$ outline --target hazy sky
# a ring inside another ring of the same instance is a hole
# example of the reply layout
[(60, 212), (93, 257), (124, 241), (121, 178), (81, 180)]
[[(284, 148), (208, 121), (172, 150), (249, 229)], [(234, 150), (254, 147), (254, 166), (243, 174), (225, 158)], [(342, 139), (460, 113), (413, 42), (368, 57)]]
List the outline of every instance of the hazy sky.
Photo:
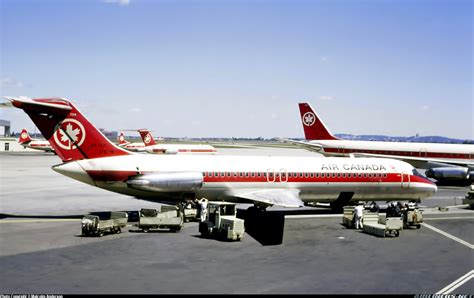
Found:
[[(473, 2), (468, 0), (340, 1), (279, 1), (273, 0), (257, 1), (61, 0), (0, 0), (1, 36), (0, 95), (39, 97), (65, 97), (71, 99), (94, 125), (109, 130), (148, 128), (154, 130), (154, 136), (201, 137), (303, 137), (297, 102), (309, 101), (334, 133), (405, 135), (438, 135), (474, 140), (473, 101)], [(12, 120), (12, 131), (18, 131), (24, 127), (34, 130), (33, 122), (22, 111), (14, 109), (0, 109), (0, 119)]]

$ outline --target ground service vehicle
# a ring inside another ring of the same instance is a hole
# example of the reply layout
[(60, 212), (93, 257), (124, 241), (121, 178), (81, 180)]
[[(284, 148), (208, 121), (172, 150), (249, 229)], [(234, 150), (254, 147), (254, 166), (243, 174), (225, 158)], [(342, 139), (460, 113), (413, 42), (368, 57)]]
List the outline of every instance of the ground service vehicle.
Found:
[(176, 232), (180, 231), (183, 226), (184, 222), (184, 214), (177, 206), (173, 206), (163, 205), (160, 212), (156, 209), (141, 209), (140, 212), (138, 227), (140, 229), (145, 233), (152, 229), (168, 229), (172, 232)]
[(228, 202), (216, 202), (210, 201), (207, 206), (207, 215), (205, 221), (199, 223), (199, 231), (203, 237), (213, 237), (228, 240), (243, 240), (245, 230), (244, 225), (244, 220), (236, 217), (236, 204)]
[(423, 218), (422, 213), (412, 202), (408, 206), (407, 211), (406, 209), (404, 213), (403, 211), (403, 228), (414, 227), (418, 229), (421, 227), (421, 223), (423, 222)]
[(465, 198), (464, 200), (463, 198), (463, 204), (467, 204), (472, 209), (474, 209), (474, 185), (471, 185), (468, 193)]
[(106, 233), (121, 233), (121, 229), (127, 225), (128, 219), (128, 214), (125, 212), (108, 212), (98, 215), (86, 215), (81, 219), (82, 233), (83, 236), (97, 236), (102, 237)]

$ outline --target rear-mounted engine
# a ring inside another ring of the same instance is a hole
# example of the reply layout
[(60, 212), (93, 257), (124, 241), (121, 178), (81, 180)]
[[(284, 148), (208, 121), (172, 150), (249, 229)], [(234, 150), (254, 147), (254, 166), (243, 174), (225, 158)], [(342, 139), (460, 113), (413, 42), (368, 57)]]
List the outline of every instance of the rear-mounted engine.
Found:
[(127, 182), (128, 186), (136, 189), (159, 192), (171, 192), (194, 191), (202, 187), (203, 181), (203, 176), (201, 172), (162, 172), (158, 173), (153, 173), (141, 174), (131, 177)]

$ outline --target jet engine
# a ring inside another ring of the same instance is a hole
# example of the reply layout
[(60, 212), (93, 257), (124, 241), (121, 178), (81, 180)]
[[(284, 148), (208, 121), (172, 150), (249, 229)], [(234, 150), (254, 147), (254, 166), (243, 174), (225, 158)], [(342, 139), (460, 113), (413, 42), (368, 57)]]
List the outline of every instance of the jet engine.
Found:
[(461, 167), (440, 167), (438, 168), (431, 168), (427, 170), (426, 169), (425, 175), (430, 178), (433, 178), (437, 180), (469, 180), (470, 178), (470, 173), (467, 168)]
[(158, 172), (154, 173), (140, 174), (132, 177), (126, 182), (129, 187), (142, 190), (160, 192), (181, 192), (194, 191), (202, 186), (203, 182), (203, 176), (201, 172)]

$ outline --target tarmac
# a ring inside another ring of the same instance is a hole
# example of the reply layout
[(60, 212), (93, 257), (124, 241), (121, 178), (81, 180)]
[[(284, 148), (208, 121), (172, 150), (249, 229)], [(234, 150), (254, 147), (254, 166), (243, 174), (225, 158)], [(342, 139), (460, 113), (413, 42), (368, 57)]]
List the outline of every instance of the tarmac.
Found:
[[(474, 211), (462, 204), (462, 199), (468, 191), (468, 187), (441, 187), (434, 197), (421, 201), (424, 220), (421, 229), (402, 230), (399, 237), (380, 238), (342, 226), (342, 215), (325, 208), (306, 207), (298, 210), (287, 210), (284, 225), (283, 242), (279, 245), (264, 245), (247, 233), (241, 242), (227, 242), (200, 238), (197, 222), (186, 223), (182, 231), (178, 233), (165, 232), (141, 233), (131, 224), (121, 234), (105, 236), (101, 238), (81, 237), (79, 216), (96, 211), (138, 210), (142, 208), (159, 208), (160, 204), (136, 199), (89, 186), (61, 175), (50, 169), (52, 165), (60, 163), (60, 159), (52, 154), (38, 152), (4, 153), (0, 157), (0, 294), (296, 294), (474, 294), (474, 235), (473, 231)], [(220, 154), (279, 155), (316, 155), (305, 150), (282, 148), (219, 148)], [(282, 212), (281, 208), (272, 207), (268, 212)], [(240, 209), (245, 211), (246, 205), (240, 205)]]

